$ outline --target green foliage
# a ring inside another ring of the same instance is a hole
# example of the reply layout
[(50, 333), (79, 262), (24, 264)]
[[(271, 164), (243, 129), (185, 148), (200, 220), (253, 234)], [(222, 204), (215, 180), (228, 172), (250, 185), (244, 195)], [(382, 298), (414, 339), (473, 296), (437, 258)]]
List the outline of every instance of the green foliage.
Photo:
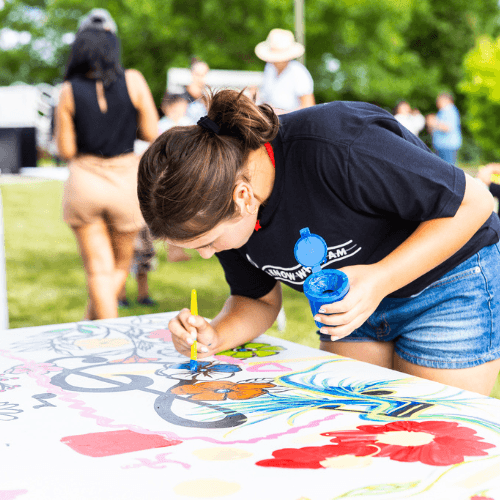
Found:
[(500, 157), (500, 37), (495, 40), (487, 36), (478, 38), (476, 45), (468, 54), (464, 61), (465, 75), (460, 87), (463, 93), (467, 95), (466, 106), (466, 113), (464, 119), (473, 136), (484, 152), (485, 159), (498, 161)]
[[(496, 0), (473, 2), (465, 0), (347, 0), (307, 0), (305, 6), (306, 24), (306, 64), (314, 77), (316, 98), (320, 103), (336, 99), (366, 100), (391, 109), (398, 99), (405, 98), (424, 112), (435, 110), (434, 101), (436, 95), (441, 89), (457, 90), (456, 85), (462, 77), (462, 59), (480, 34), (494, 35), (498, 27), (498, 6)], [(138, 68), (145, 76), (158, 104), (166, 85), (166, 72), (169, 67), (187, 67), (193, 55), (204, 58), (212, 68), (263, 70), (264, 63), (255, 57), (254, 48), (274, 26), (294, 30), (294, 3), (290, 0), (250, 0), (234, 2), (227, 0), (108, 0), (85, 2), (81, 0), (9, 0), (0, 11), (0, 23), (17, 30), (27, 30), (34, 36), (27, 46), (0, 53), (0, 65), (6, 69), (0, 81), (3, 85), (21, 79), (28, 83), (53, 82), (61, 79), (69, 47), (62, 42), (62, 34), (75, 32), (79, 18), (95, 6), (108, 9), (116, 21), (122, 42), (124, 66)], [(52, 48), (49, 54), (41, 49), (44, 40), (48, 40)], [(340, 68), (336, 69), (332, 62), (340, 61)]]

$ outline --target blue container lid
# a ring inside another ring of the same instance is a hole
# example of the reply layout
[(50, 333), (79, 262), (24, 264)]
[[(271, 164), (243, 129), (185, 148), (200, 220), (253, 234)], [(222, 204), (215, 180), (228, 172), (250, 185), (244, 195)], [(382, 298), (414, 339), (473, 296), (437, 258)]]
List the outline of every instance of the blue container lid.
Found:
[(321, 271), (321, 267), (320, 265), (325, 259), (327, 255), (327, 245), (325, 241), (321, 236), (311, 233), (308, 227), (307, 227), (300, 230), (301, 237), (298, 240), (295, 245), (294, 252), (296, 260), (303, 266), (312, 268), (313, 273)]

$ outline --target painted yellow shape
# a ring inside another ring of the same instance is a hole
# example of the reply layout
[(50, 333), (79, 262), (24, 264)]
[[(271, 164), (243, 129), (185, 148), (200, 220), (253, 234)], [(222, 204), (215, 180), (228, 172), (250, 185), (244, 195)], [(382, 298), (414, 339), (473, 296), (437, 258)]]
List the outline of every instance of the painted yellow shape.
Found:
[(196, 450), (193, 453), (194, 455), (203, 460), (212, 461), (225, 461), (242, 459), (247, 458), (253, 455), (252, 453), (245, 450), (235, 448), (227, 447), (214, 447), (212, 448), (207, 448)]
[(343, 455), (345, 456), (331, 457), (326, 459), (320, 462), (321, 465), (326, 468), (361, 468), (369, 466), (372, 464), (372, 456), (359, 457), (351, 455)]
[(377, 442), (391, 445), (408, 446), (420, 446), (428, 444), (433, 441), (435, 436), (431, 434), (423, 432), (395, 431), (379, 434), (377, 437)]
[(478, 487), (482, 485), (488, 481), (492, 479), (500, 477), (500, 468), (498, 463), (478, 472), (470, 476), (457, 484), (466, 488), (473, 488)]
[(91, 338), (89, 339), (84, 339), (76, 341), (74, 344), (80, 347), (87, 349), (92, 349), (109, 348), (122, 346), (130, 343), (129, 339), (120, 338), (112, 339), (114, 338), (96, 339)]
[(194, 498), (218, 498), (236, 493), (242, 488), (238, 483), (225, 481), (216, 479), (197, 479), (180, 483), (174, 487), (174, 491), (176, 494)]

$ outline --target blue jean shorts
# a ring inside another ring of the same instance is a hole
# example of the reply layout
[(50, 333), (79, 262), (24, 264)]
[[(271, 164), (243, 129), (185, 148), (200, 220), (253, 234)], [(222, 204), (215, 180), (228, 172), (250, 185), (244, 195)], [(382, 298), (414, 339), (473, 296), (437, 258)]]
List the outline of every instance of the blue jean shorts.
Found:
[[(363, 325), (348, 336), (341, 339), (342, 342), (389, 341), (394, 343), (396, 353), (405, 360), (414, 364), (427, 367), (443, 369), (458, 369), (476, 366), (500, 358), (500, 243), (485, 247), (419, 293), (409, 298), (384, 298), (376, 310)], [(328, 335), (320, 334), (321, 341), (332, 341)]]

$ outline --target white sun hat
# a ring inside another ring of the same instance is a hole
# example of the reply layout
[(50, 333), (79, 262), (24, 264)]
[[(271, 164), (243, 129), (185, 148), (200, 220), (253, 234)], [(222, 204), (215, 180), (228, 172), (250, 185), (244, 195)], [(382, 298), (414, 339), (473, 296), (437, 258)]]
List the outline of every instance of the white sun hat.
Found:
[(290, 30), (276, 29), (272, 29), (269, 34), (266, 41), (259, 43), (255, 48), (255, 53), (261, 60), (272, 63), (275, 62), (282, 62), (292, 60), (304, 54), (305, 50), (303, 45), (295, 41), (294, 35)]
[(86, 16), (81, 19), (78, 27), (78, 31), (82, 31), (89, 28), (100, 29), (111, 32), (116, 34), (117, 30), (117, 27), (115, 22), (108, 11), (104, 9), (99, 8), (95, 8), (90, 11)]

